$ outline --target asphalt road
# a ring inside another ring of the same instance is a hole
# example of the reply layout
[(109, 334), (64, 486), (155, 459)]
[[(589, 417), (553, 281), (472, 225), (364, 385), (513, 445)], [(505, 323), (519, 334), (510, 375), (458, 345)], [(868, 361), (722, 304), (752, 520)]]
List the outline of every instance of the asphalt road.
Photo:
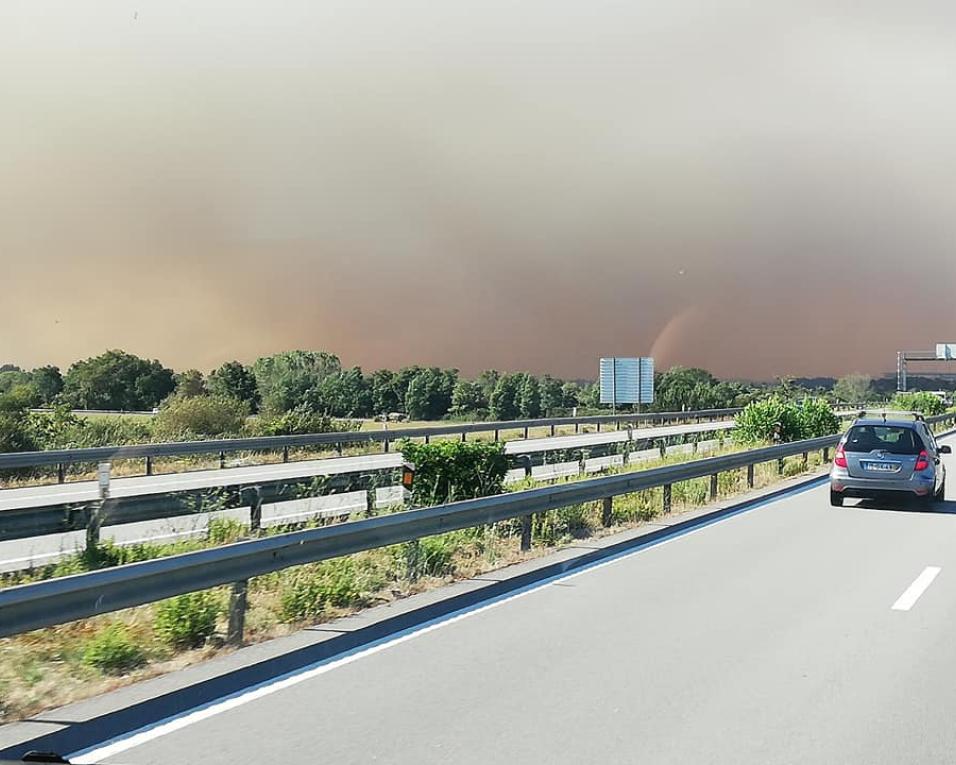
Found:
[(423, 630), (306, 675), (298, 675), (148, 734), (135, 745), (92, 753), (79, 760), (134, 764), (281, 762), (390, 763), (728, 763), (946, 763), (956, 761), (956, 650), (956, 502), (940, 503), (931, 513), (865, 505), (830, 508), (825, 486), (818, 486)]

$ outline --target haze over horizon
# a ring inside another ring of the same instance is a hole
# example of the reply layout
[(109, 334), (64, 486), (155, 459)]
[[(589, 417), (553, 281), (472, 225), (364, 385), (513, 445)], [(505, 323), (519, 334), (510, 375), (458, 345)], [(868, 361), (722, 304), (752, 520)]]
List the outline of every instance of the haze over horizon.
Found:
[(279, 10), (250, 1), (12, 0), (0, 7), (0, 169), (5, 180), (0, 195), (0, 363), (63, 365), (117, 347), (185, 369), (299, 348), (325, 349), (367, 369), (420, 364), (458, 367), (467, 374), (494, 367), (593, 379), (601, 355), (654, 355), (660, 369), (675, 363), (706, 367), (721, 377), (760, 379), (887, 372), (900, 349), (918, 350), (956, 339), (954, 228), (956, 86), (956, 7), (931, 2), (855, 4), (844, 2), (654, 0), (638, 5), (599, 1), (427, 3), (423, 0), (288, 2)]

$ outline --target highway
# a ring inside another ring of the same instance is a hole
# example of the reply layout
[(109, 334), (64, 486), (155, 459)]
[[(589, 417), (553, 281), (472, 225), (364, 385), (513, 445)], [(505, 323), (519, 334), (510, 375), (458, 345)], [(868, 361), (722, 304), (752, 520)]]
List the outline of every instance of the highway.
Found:
[[(836, 510), (828, 505), (827, 488), (820, 483), (710, 524), (658, 539), (653, 544), (436, 622), (328, 663), (314, 665), (139, 733), (81, 753), (74, 761), (146, 764), (323, 761), (342, 763), (539, 763), (625, 762), (668, 763), (952, 763), (956, 740), (951, 710), (956, 708), (956, 654), (952, 650), (956, 605), (956, 502), (938, 503), (930, 513), (864, 502)], [(86, 720), (109, 704), (99, 699), (47, 718)], [(246, 648), (251, 663), (263, 647)]]
[[(252, 485), (263, 481), (292, 480), (316, 476), (377, 471), (400, 467), (403, 461), (400, 453), (380, 454), (148, 476), (118, 478), (111, 481), (110, 494), (115, 498), (214, 488), (225, 485), (235, 486)], [(159, 520), (103, 527), (102, 538), (121, 544), (168, 541), (204, 535), (211, 519), (230, 518), (248, 524), (248, 509), (235, 509)], [(70, 555), (85, 545), (85, 532), (74, 532), (0, 541), (0, 573), (25, 569), (54, 562)], [(62, 484), (1, 490), (0, 495), (0, 514), (5, 510), (88, 503), (98, 499), (98, 486), (94, 480)], [(310, 517), (360, 510), (365, 508), (364, 493), (350, 493), (263, 505), (263, 524), (268, 525), (305, 520)], [(534, 454), (561, 449), (585, 448), (628, 440), (625, 430), (509, 442), (504, 445), (509, 455)], [(733, 426), (729, 422), (635, 429), (634, 433), (644, 440), (723, 431)], [(535, 478), (548, 479), (578, 473), (577, 462), (558, 465), (535, 466)], [(623, 457), (617, 455), (588, 459), (586, 467), (589, 473), (623, 463)], [(399, 489), (379, 489), (376, 501), (381, 508), (400, 500)], [(634, 461), (657, 457), (656, 449), (635, 453)], [(509, 472), (508, 481), (523, 479), (524, 469)], [(669, 447), (671, 452), (689, 449), (690, 445)]]

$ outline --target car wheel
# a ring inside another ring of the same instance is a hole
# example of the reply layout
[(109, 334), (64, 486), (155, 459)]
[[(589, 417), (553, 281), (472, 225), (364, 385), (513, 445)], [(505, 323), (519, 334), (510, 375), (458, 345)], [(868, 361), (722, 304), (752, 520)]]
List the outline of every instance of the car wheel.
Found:
[(842, 507), (844, 502), (844, 497), (838, 492), (831, 490), (830, 493), (830, 502), (831, 506), (838, 507)]

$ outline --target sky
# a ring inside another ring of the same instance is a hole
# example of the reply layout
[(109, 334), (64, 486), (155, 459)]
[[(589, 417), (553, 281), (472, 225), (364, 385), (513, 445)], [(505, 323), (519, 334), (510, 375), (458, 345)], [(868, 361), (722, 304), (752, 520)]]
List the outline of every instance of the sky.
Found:
[(175, 366), (204, 369), (294, 348), (323, 349), (368, 369), (417, 363), (459, 367), (465, 374), (492, 367), (594, 378), (600, 356), (654, 355), (658, 366), (700, 365), (722, 376), (755, 379), (888, 371), (900, 350), (922, 350), (956, 340), (956, 196), (956, 6), (941, 2), (818, 2), (814, 0), (525, 0), (283, 0), (3, 0), (0, 20), (0, 362), (65, 365), (111, 348), (122, 348)]

